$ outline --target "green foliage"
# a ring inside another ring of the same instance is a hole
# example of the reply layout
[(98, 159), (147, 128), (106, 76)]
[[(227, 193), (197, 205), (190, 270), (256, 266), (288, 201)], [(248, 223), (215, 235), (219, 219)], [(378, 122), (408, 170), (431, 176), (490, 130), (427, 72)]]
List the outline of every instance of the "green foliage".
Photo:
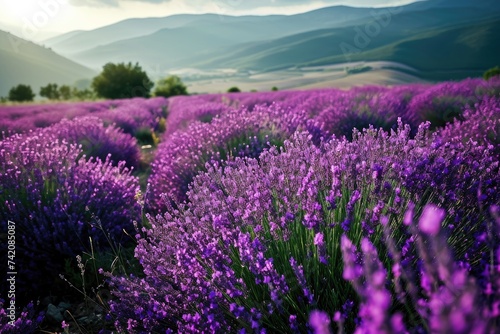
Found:
[(356, 74), (371, 71), (373, 68), (370, 66), (358, 66), (350, 68), (348, 66), (345, 70), (345, 72), (348, 74)]
[(242, 91), (238, 88), (239, 87), (234, 86), (230, 88), (229, 88), (227, 92), (230, 93), (238, 93)]
[(44, 97), (50, 100), (59, 100), (60, 96), (59, 89), (58, 91), (58, 86), (59, 85), (50, 83), (45, 86), (40, 88), (40, 96)]
[(483, 78), (486, 80), (488, 80), (493, 77), (498, 76), (500, 75), (500, 67), (498, 66), (491, 68), (486, 71), (483, 75)]
[(91, 90), (87, 89), (85, 89), (81, 90), (75, 87), (72, 90), (71, 94), (72, 98), (78, 100), (82, 101), (87, 100), (93, 100), (95, 99), (95, 95)]
[(157, 138), (153, 131), (149, 128), (145, 127), (141, 127), (143, 128), (138, 129), (135, 134), (135, 137), (140, 145), (149, 145), (156, 146), (157, 142)]
[(122, 63), (117, 64), (109, 63), (103, 67), (103, 71), (96, 77), (92, 80), (92, 87), (97, 95), (102, 98), (113, 99), (140, 97), (150, 97), (150, 91), (154, 84), (147, 75), (137, 63), (135, 65)]
[(71, 87), (67, 85), (61, 85), (63, 86), (59, 87), (59, 95), (60, 99), (65, 100), (69, 100), (72, 98), (72, 94)]
[(10, 89), (8, 98), (10, 101), (17, 102), (22, 102), (33, 101), (35, 95), (32, 90), (31, 86), (27, 85), (20, 84), (17, 86), (13, 87)]
[(168, 97), (180, 95), (188, 95), (187, 88), (182, 82), (178, 76), (173, 75), (159, 81), (158, 82), (154, 94), (156, 96), (160, 96), (168, 98)]
[(158, 120), (157, 131), (160, 133), (164, 133), (166, 130), (166, 118), (162, 117), (161, 117), (159, 121)]
[(273, 86), (271, 90), (274, 91), (278, 91), (278, 87), (274, 86)]
[(77, 80), (73, 85), (73, 87), (75, 87), (80, 90), (89, 89), (91, 88), (92, 80), (88, 79), (79, 79), (81, 80)]

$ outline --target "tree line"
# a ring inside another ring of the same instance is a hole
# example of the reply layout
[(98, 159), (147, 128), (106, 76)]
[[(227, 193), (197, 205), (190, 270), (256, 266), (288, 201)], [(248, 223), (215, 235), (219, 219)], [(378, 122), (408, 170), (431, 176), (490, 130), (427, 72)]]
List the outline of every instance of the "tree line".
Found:
[[(137, 97), (142, 97), (147, 98), (153, 96), (169, 97), (179, 95), (188, 95), (188, 89), (177, 75), (171, 75), (160, 80), (155, 84), (151, 81), (146, 72), (144, 72), (137, 62), (134, 66), (130, 61), (128, 64), (124, 63), (115, 64), (110, 62), (104, 66), (102, 72), (91, 81), (90, 88), (81, 89), (67, 85), (59, 85), (55, 83), (50, 83), (40, 88), (39, 93), (40, 96), (52, 101), (85, 100), (94, 100), (98, 98), (109, 99), (121, 99)], [(28, 102), (33, 101), (36, 95), (30, 85), (20, 84), (11, 88), (6, 98), (0, 98), (2, 102), (12, 101), (13, 102)], [(232, 93), (237, 93), (242, 91), (235, 86), (228, 89), (227, 92)], [(273, 87), (272, 92), (279, 89), (277, 87)], [(154, 88), (153, 92), (150, 91)]]
[[(70, 100), (90, 100), (98, 98), (111, 99), (115, 99), (139, 97), (151, 97), (151, 91), (154, 86), (153, 96), (159, 96), (168, 97), (178, 95), (188, 95), (187, 88), (178, 76), (172, 75), (158, 81), (155, 85), (148, 76), (137, 63), (135, 65), (122, 63), (117, 64), (109, 63), (103, 67), (102, 72), (92, 80), (90, 89), (80, 89), (66, 85), (59, 85), (54, 83), (50, 83), (40, 88), (39, 95), (50, 100), (57, 100), (61, 101)], [(7, 98), (2, 98), (2, 101), (25, 102), (33, 101), (36, 95), (30, 85), (20, 84), (11, 88)]]

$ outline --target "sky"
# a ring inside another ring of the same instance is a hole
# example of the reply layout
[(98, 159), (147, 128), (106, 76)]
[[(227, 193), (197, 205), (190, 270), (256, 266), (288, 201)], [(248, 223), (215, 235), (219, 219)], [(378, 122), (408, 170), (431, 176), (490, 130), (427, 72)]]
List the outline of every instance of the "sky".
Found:
[(260, 15), (279, 14), (290, 15), (332, 5), (345, 5), (359, 7), (371, 7), (396, 6), (410, 3), (416, 0), (272, 0), (0, 0), (0, 29), (8, 31), (24, 39), (39, 41), (63, 33), (76, 30), (89, 30), (114, 23), (128, 18), (141, 17), (162, 17), (176, 14), (189, 13), (211, 13), (231, 15)]

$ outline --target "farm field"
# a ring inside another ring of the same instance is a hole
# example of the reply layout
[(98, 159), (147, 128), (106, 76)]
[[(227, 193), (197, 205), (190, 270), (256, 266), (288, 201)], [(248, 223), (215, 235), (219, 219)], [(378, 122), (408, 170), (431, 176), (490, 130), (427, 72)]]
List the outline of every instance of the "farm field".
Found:
[[(426, 81), (418, 77), (418, 71), (404, 65), (392, 62), (353, 62), (335, 65), (308, 67), (286, 69), (253, 74), (241, 73), (235, 70), (215, 73), (199, 71), (190, 72), (186, 70), (177, 72), (176, 73), (186, 78), (186, 82), (189, 90), (201, 93), (218, 93), (225, 92), (229, 86), (238, 86), (244, 91), (268, 91), (274, 86), (284, 90), (295, 89), (293, 90), (335, 87), (345, 89), (357, 86), (370, 85), (398, 85), (414, 83), (425, 83)], [(348, 74), (345, 68), (359, 68), (362, 67), (369, 67), (370, 71), (354, 74)], [(210, 78), (203, 78), (204, 74)]]
[[(312, 90), (214, 94), (69, 103), (0, 105), (0, 234), (2, 279), (0, 285), (0, 333), (461, 333), (497, 333), (500, 326), (500, 76), (488, 80), (476, 79), (430, 84), (423, 82), (389, 87), (376, 85), (318, 89), (316, 81), (301, 85)], [(338, 72), (336, 68), (309, 69), (326, 80)], [(261, 74), (270, 83), (293, 79)], [(375, 71), (384, 70), (385, 63), (372, 63)], [(399, 85), (406, 79), (386, 76)]]

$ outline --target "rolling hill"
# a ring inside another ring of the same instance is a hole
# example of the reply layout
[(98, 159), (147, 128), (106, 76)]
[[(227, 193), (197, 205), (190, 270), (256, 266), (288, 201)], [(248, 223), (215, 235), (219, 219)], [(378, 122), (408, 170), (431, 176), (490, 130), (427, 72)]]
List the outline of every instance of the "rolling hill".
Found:
[[(163, 18), (136, 19), (123, 21), (106, 27), (90, 31), (73, 32), (51, 39), (47, 43), (76, 61), (98, 70), (107, 62), (139, 62), (144, 68), (154, 70), (158, 76), (176, 69), (193, 68), (205, 70), (227, 68), (243, 71), (268, 71), (301, 66), (334, 64), (353, 61), (373, 61), (384, 60), (407, 64), (420, 70), (429, 79), (461, 78), (470, 75), (476, 75), (494, 63), (492, 54), (495, 50), (494, 36), (486, 32), (495, 27), (491, 21), (496, 15), (500, 17), (500, 5), (497, 1), (487, 0), (474, 2), (467, 0), (430, 0), (415, 3), (401, 7), (387, 19), (382, 17), (392, 9), (386, 8), (355, 8), (343, 6), (328, 7), (297, 15), (249, 16), (232, 17), (212, 14), (196, 15), (177, 15)], [(479, 29), (475, 35), (485, 41), (476, 45), (477, 49), (467, 51), (467, 42), (462, 43), (458, 35), (471, 34), (473, 29)], [(443, 48), (431, 58), (427, 52), (422, 58), (422, 43), (449, 47), (449, 52)], [(462, 50), (471, 56), (454, 57)], [(446, 57), (452, 57), (453, 61), (445, 62)], [(371, 26), (372, 32), (366, 32)]]
[(4, 31), (0, 31), (0, 75), (1, 79), (0, 84), (0, 96), (6, 96), (10, 88), (18, 84), (30, 84), (37, 94), (40, 87), (48, 83), (67, 84), (72, 84), (78, 80), (92, 77), (97, 74), (88, 68), (74, 62), (59, 55), (53, 51), (22, 39)]
[(202, 29), (209, 34), (214, 34), (223, 30), (224, 37), (235, 38), (238, 32), (244, 31), (241, 42), (266, 40), (270, 38), (277, 38), (292, 34), (324, 28), (339, 27), (351, 21), (369, 17), (372, 9), (368, 8), (355, 8), (344, 6), (334, 6), (320, 9), (305, 13), (289, 16), (281, 15), (259, 16), (233, 16), (213, 14), (203, 14), (199, 15), (191, 14), (176, 15), (160, 18), (145, 18), (129, 19), (104, 27), (88, 31), (80, 31), (70, 32), (44, 41), (44, 43), (63, 55), (73, 55), (96, 48), (101, 47), (117, 42), (142, 37), (153, 34), (163, 29), (174, 29), (184, 27), (198, 30)]
[[(500, 34), (500, 17), (489, 21), (471, 25), (464, 25), (425, 32), (378, 48), (352, 55), (352, 61), (369, 61), (384, 60), (402, 63), (413, 67), (419, 71), (421, 77), (432, 80), (450, 80), (468, 77), (480, 76), (485, 70), (499, 64), (500, 46), (497, 39)], [(337, 56), (320, 59), (306, 64), (313, 66), (344, 62), (343, 56)]]
[[(496, 40), (499, 33), (500, 15), (500, 2), (496, 0), (428, 0), (417, 2), (394, 9), (388, 8), (357, 8), (342, 6), (328, 7), (297, 15), (245, 16), (233, 16), (210, 14), (194, 15), (188, 14), (157, 18), (141, 18), (125, 20), (105, 27), (88, 31), (74, 31), (46, 40), (45, 44), (74, 61), (98, 71), (108, 62), (138, 62), (155, 80), (168, 73), (193, 69), (200, 72), (235, 71), (241, 75), (314, 66), (321, 66), (363, 61), (387, 61), (409, 65), (417, 70), (424, 80), (448, 80), (480, 75), (484, 70), (498, 64), (499, 45)], [(36, 57), (25, 59), (29, 53), (24, 52), (20, 59), (33, 67), (16, 64), (18, 73), (23, 77), (38, 64), (37, 71), (48, 67)], [(50, 73), (73, 77), (76, 67), (81, 71), (83, 67), (65, 60), (59, 63), (66, 64), (70, 70), (62, 71), (60, 67)]]
[[(221, 66), (251, 70), (267, 71), (297, 66), (312, 66), (345, 63), (353, 61), (371, 61), (384, 60), (407, 64), (423, 72), (424, 76), (429, 79), (448, 79), (480, 75), (485, 69), (497, 65), (500, 46), (497, 41), (499, 35), (500, 15), (495, 18), (484, 18), (484, 11), (476, 8), (435, 8), (414, 12), (404, 12), (393, 17), (390, 25), (377, 36), (370, 38), (365, 32), (360, 30), (361, 25), (341, 28), (318, 30), (269, 41), (235, 46), (198, 62), (196, 58), (189, 59), (197, 66), (203, 68), (211, 68)], [(365, 45), (356, 44), (356, 37)], [(368, 36), (364, 40), (361, 35)]]
[[(108, 60), (115, 59), (115, 55), (130, 61), (143, 58), (144, 50), (149, 50), (148, 54), (165, 55), (165, 44), (169, 45), (168, 49), (172, 50), (179, 45), (171, 42), (179, 40), (182, 35), (182, 44), (190, 43), (202, 36), (208, 37), (213, 36), (215, 41), (213, 47), (204, 48), (203, 52), (219, 49), (218, 40), (230, 41), (233, 46), (241, 43), (263, 41), (312, 30), (342, 26), (351, 21), (369, 17), (372, 9), (366, 8), (354, 8), (343, 6), (335, 6), (295, 15), (288, 16), (282, 15), (260, 16), (240, 16), (236, 17), (212, 14), (194, 15), (176, 15), (163, 18), (150, 18), (125, 20), (108, 26), (93, 30), (72, 32), (44, 41), (45, 44), (62, 54), (90, 66), (97, 68), (105, 64)], [(191, 56), (191, 52), (183, 54), (183, 58)], [(147, 49), (139, 49), (139, 45)], [(172, 66), (167, 60), (166, 65)], [(200, 51), (200, 47), (193, 50)], [(106, 58), (111, 55), (110, 59)]]

